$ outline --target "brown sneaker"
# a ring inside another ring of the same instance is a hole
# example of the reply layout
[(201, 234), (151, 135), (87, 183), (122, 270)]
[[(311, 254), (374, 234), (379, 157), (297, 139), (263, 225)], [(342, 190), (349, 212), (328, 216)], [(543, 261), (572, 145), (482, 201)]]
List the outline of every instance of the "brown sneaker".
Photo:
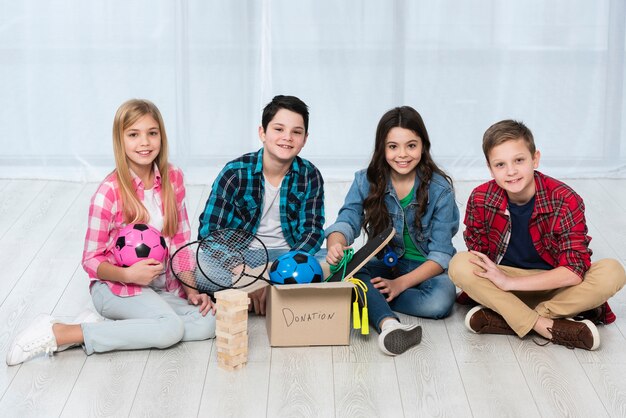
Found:
[(604, 304), (600, 306), (583, 312), (582, 312), (577, 315), (573, 317), (574, 320), (579, 321), (586, 319), (590, 320), (593, 324), (598, 324), (602, 323), (602, 319), (604, 316)]
[(475, 306), (479, 304), (471, 298), (468, 294), (463, 291), (461, 291), (456, 297), (456, 303), (463, 305)]
[(494, 334), (517, 335), (507, 323), (502, 316), (492, 310), (480, 305), (479, 305), (469, 310), (465, 318), (465, 325), (471, 332), (482, 334)]
[(550, 342), (572, 348), (580, 348), (592, 351), (598, 348), (600, 344), (600, 337), (596, 326), (589, 320), (576, 321), (568, 318), (566, 319), (555, 319), (552, 328), (547, 328), (552, 335)]
[(615, 321), (616, 317), (612, 311), (608, 303), (606, 302), (601, 305), (597, 307), (580, 313), (572, 318), (578, 321), (582, 320), (587, 319), (596, 325), (602, 324), (606, 325), (610, 324)]

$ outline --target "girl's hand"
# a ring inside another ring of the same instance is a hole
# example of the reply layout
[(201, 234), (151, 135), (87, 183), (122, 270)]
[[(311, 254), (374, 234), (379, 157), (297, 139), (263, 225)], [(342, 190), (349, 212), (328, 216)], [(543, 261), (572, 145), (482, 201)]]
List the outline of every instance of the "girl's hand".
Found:
[(471, 250), (471, 253), (477, 257), (473, 259), (468, 260), (481, 269), (472, 271), (476, 276), (490, 280), (495, 285), (502, 290), (508, 291), (508, 287), (509, 277), (505, 275), (489, 257), (479, 252)]
[(210, 310), (214, 316), (216, 313), (216, 307), (210, 298), (207, 294), (193, 293), (189, 293), (187, 296), (188, 304), (198, 306), (202, 316), (206, 316)]
[(391, 280), (379, 277), (377, 277), (370, 280), (374, 287), (380, 291), (386, 297), (386, 301), (390, 302), (394, 299), (406, 289), (404, 285), (403, 286), (403, 281), (399, 279)]
[(144, 259), (146, 260), (141, 260), (129, 267), (124, 269), (124, 271), (126, 278), (125, 282), (144, 286), (148, 285), (164, 271), (164, 265), (161, 263), (153, 259)]
[(349, 247), (344, 245), (340, 243), (336, 243), (327, 247), (327, 252), (326, 261), (331, 265), (337, 265), (342, 259), (344, 254), (344, 250)]

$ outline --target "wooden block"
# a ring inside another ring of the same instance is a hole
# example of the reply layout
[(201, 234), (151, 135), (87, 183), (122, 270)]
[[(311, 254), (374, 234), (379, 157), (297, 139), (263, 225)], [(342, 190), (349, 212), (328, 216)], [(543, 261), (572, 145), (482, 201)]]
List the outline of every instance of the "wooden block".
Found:
[(236, 347), (248, 344), (248, 337), (247, 332), (244, 332), (234, 335), (226, 333), (222, 333), (221, 331), (216, 331), (216, 345), (219, 347), (224, 347), (231, 346)]
[(248, 308), (250, 301), (246, 292), (241, 291), (233, 289), (223, 290), (225, 291), (216, 292), (215, 295), (217, 303), (219, 309), (230, 312), (235, 311), (243, 310)]
[(225, 363), (221, 361), (218, 361), (217, 363), (218, 367), (222, 368), (222, 369), (231, 371), (234, 370), (238, 370), (242, 368), (246, 365), (246, 363), (242, 363), (236, 364), (234, 365)]
[(218, 366), (222, 366), (236, 368), (237, 366), (241, 366), (245, 365), (247, 361), (238, 361), (234, 363), (229, 362), (225, 361), (218, 361)]
[(223, 290), (215, 293), (214, 295), (217, 301), (239, 302), (242, 304), (248, 302), (248, 298), (247, 293), (240, 290), (234, 289), (226, 289), (228, 290)]
[[(248, 337), (247, 335), (240, 337), (234, 339), (227, 339), (220, 336), (216, 337), (216, 346), (219, 349), (233, 349), (243, 347), (248, 347)], [(220, 341), (217, 341), (218, 337)]]
[(221, 346), (216, 348), (217, 353), (223, 353), (231, 355), (233, 355), (245, 353), (247, 354), (248, 350), (248, 346), (249, 345), (246, 344), (242, 345), (230, 345)]
[(246, 345), (242, 345), (238, 346), (231, 346), (217, 347), (216, 351), (218, 355), (219, 354), (223, 354), (221, 355), (227, 354), (230, 356), (235, 356), (241, 354), (249, 355), (248, 354), (248, 346)]
[(225, 333), (233, 335), (238, 334), (242, 332), (247, 331), (248, 325), (247, 321), (242, 321), (233, 323), (229, 323), (225, 321), (216, 321), (216, 331), (224, 334)]
[(249, 299), (246, 292), (243, 292), (233, 289), (217, 292), (215, 295), (217, 302), (216, 327), (216, 343), (219, 366), (228, 370), (240, 368), (247, 361), (248, 347), (247, 321), (248, 317), (248, 309)]
[(246, 298), (245, 300), (241, 301), (218, 300), (217, 303), (218, 310), (229, 312), (235, 312), (243, 310), (248, 310), (250, 299)]
[(235, 347), (236, 348), (226, 347), (228, 348), (217, 347), (217, 353), (224, 353), (233, 356), (241, 354), (246, 354), (246, 356), (248, 352), (248, 348), (246, 344), (245, 346)]
[(232, 289), (226, 289), (216, 292), (215, 293), (215, 298), (219, 300), (219, 299), (228, 300), (239, 300), (245, 297), (247, 297), (246, 292), (240, 291), (242, 290)]
[(247, 353), (244, 353), (235, 355), (231, 355), (224, 353), (219, 352), (217, 353), (218, 357), (218, 362), (222, 362), (227, 365), (232, 366), (234, 366), (247, 362)]
[(227, 364), (231, 366), (248, 361), (248, 352), (238, 353), (232, 353), (234, 354), (228, 353), (220, 352), (216, 354), (222, 357), (218, 357), (217, 361), (220, 361)]
[(218, 367), (228, 371), (232, 371), (241, 369), (244, 367), (245, 363), (243, 363), (233, 366), (228, 365), (222, 362), (218, 361)]
[(224, 365), (233, 367), (234, 366), (243, 365), (247, 363), (247, 357), (240, 357), (242, 358), (232, 361), (221, 361)]
[(218, 307), (216, 315), (216, 321), (225, 321), (231, 323), (233, 323), (246, 320), (247, 322), (248, 317), (248, 313), (247, 309), (235, 312), (225, 312), (219, 309)]

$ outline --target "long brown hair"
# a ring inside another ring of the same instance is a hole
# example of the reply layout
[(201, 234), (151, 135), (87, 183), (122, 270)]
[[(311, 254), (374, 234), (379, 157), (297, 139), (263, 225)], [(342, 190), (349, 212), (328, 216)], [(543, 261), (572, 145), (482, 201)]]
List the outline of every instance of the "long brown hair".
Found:
[(178, 222), (175, 197), (172, 186), (169, 180), (168, 145), (163, 119), (157, 107), (151, 101), (139, 99), (131, 99), (122, 104), (118, 109), (115, 116), (113, 126), (113, 145), (117, 179), (120, 186), (122, 203), (123, 217), (125, 223), (146, 223), (149, 219), (148, 211), (136, 195), (124, 146), (124, 131), (146, 115), (151, 115), (158, 124), (161, 138), (161, 144), (160, 151), (155, 161), (161, 176), (161, 193), (163, 204), (163, 235), (171, 237), (177, 232)]
[(416, 110), (409, 106), (403, 106), (391, 109), (382, 116), (378, 124), (376, 132), (374, 153), (367, 169), (367, 178), (370, 184), (369, 196), (363, 202), (364, 212), (363, 227), (366, 231), (369, 238), (375, 237), (391, 224), (391, 219), (385, 203), (385, 194), (390, 175), (391, 169), (386, 160), (385, 153), (386, 139), (392, 128), (399, 127), (413, 131), (422, 140), (422, 152), (420, 160), (416, 168), (416, 173), (420, 180), (416, 193), (417, 205), (415, 216), (415, 225), (417, 229), (421, 230), (421, 219), (426, 211), (428, 202), (428, 188), (434, 172), (442, 176), (452, 185), (452, 179), (436, 165), (431, 156), (430, 151), (431, 145), (427, 131), (421, 116)]

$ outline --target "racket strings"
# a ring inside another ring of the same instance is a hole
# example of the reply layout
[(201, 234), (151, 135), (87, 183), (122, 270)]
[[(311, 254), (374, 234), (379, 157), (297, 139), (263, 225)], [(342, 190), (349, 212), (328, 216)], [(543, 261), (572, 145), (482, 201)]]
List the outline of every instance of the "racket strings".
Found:
[[(204, 293), (212, 293), (220, 290), (232, 288), (241, 288), (249, 285), (260, 278), (267, 268), (268, 258), (267, 251), (261, 241), (253, 235), (243, 230), (226, 229), (213, 231), (203, 240), (194, 242), (185, 246), (185, 251), (178, 250), (172, 258), (171, 266), (175, 276), (186, 285)], [(253, 280), (242, 280), (247, 277)]]

